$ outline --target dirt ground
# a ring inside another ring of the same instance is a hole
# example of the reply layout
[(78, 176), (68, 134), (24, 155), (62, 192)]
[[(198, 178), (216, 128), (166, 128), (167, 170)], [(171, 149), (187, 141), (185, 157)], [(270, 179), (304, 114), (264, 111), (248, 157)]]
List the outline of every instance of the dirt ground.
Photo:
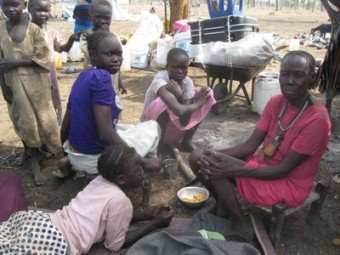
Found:
[[(22, 151), (22, 145), (14, 130), (9, 118), (5, 101), (0, 96), (0, 117), (2, 124), (0, 128), (0, 163), (2, 169), (13, 172), (21, 178), (30, 205), (44, 208), (57, 209), (68, 203), (85, 185), (84, 180), (71, 178), (63, 180), (56, 179), (51, 174), (61, 156), (60, 150), (57, 156), (44, 161), (42, 165), (43, 172), (48, 178), (47, 184), (41, 187), (35, 186), (27, 164), (19, 168), (13, 165), (13, 160), (18, 153)], [(310, 226), (304, 222), (306, 211), (300, 211), (287, 218), (283, 230), (283, 239), (279, 254), (340, 254), (340, 250), (331, 246), (331, 241), (340, 231), (340, 185), (330, 180), (329, 172), (339, 168), (339, 163), (323, 160), (318, 178), (324, 178), (331, 181), (331, 188), (323, 207), (321, 219)], [(199, 147), (213, 146), (219, 148), (229, 146), (245, 139), (250, 134), (260, 116), (250, 110), (243, 98), (236, 98), (225, 112), (217, 116), (211, 113), (201, 125), (194, 138), (195, 144)], [(245, 15), (254, 17), (258, 19), (261, 32), (278, 32), (282, 38), (288, 40), (298, 33), (307, 32), (312, 28), (328, 20), (327, 13), (303, 11), (285, 11), (275, 12), (269, 9), (254, 9), (245, 11)], [(128, 90), (128, 94), (121, 97), (124, 108), (121, 123), (138, 123), (143, 104), (144, 96), (146, 90), (155, 73), (151, 71), (133, 69), (122, 73), (123, 81)], [(196, 211), (187, 209), (176, 202), (175, 193), (188, 182), (180, 172), (176, 180), (164, 180), (161, 173), (151, 175), (152, 188), (151, 195), (151, 204), (164, 203), (169, 203), (177, 207), (178, 216), (191, 216)], [(63, 74), (59, 71), (59, 83), (64, 110), (72, 84), (78, 74)], [(331, 141), (335, 144), (340, 144), (340, 130), (339, 126), (340, 106), (339, 98), (334, 100), (332, 114), (333, 132)], [(73, 28), (73, 22), (67, 22), (59, 18), (54, 18), (48, 23), (59, 30), (65, 41), (72, 32)], [(130, 21), (115, 21), (110, 28), (117, 34), (130, 34), (137, 24)], [(202, 69), (195, 67), (190, 67), (189, 74), (197, 86), (206, 86), (206, 74)], [(141, 198), (141, 190), (129, 191), (129, 195), (135, 206), (139, 206)], [(137, 13), (141, 10), (148, 10), (151, 6), (123, 5), (122, 7), (127, 9), (132, 13)], [(317, 58), (323, 58), (325, 51), (301, 46), (301, 48), (310, 52)], [(279, 64), (270, 62), (266, 70), (277, 71)], [(53, 15), (61, 17), (61, 8), (57, 4), (53, 9)], [(324, 95), (314, 91), (313, 95), (319, 101), (324, 103)], [(76, 62), (69, 62), (62, 67), (73, 66), (82, 68), (82, 63)], [(163, 16), (163, 6), (155, 5), (156, 9), (160, 16)], [(201, 14), (208, 17), (206, 8), (202, 6)], [(206, 207), (212, 204), (213, 200), (209, 199)], [(283, 50), (279, 52), (282, 57), (287, 50)], [(333, 158), (339, 157), (337, 152)], [(326, 153), (331, 154), (332, 150)]]

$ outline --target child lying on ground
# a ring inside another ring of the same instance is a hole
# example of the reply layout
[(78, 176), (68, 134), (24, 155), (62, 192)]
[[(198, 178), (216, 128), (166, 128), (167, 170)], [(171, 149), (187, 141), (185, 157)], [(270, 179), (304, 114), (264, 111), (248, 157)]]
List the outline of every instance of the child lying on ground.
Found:
[[(113, 145), (106, 148), (98, 160), (98, 170), (101, 175), (96, 178), (65, 207), (53, 213), (47, 213), (39, 211), (23, 211), (13, 214), (9, 220), (0, 224), (0, 254), (52, 254), (61, 254), (75, 255), (87, 253), (93, 244), (103, 241), (106, 248), (113, 252), (131, 245), (146, 234), (159, 228), (168, 226), (174, 214), (174, 210), (165, 205), (156, 206), (152, 211), (138, 214), (134, 213), (130, 199), (123, 193), (122, 188), (135, 188), (139, 186), (143, 178), (143, 170), (141, 166), (141, 158), (134, 149), (126, 146)], [(147, 224), (134, 230), (128, 230), (130, 223), (141, 220), (150, 220)]]

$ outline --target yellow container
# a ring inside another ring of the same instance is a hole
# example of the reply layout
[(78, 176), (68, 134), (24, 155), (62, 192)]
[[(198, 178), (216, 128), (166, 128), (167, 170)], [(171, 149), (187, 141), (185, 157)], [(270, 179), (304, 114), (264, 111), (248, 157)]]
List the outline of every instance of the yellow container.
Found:
[(61, 54), (60, 54), (56, 52), (55, 53), (55, 65), (56, 69), (61, 69), (62, 67), (62, 61)]

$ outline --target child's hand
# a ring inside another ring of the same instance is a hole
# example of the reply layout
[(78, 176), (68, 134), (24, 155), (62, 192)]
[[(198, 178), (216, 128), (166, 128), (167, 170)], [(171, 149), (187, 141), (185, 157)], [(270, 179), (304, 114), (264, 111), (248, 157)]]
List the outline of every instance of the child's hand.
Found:
[(5, 100), (8, 104), (12, 104), (13, 100), (13, 94), (10, 88), (6, 85), (1, 85), (1, 89), (2, 89), (3, 96)]
[(119, 92), (122, 94), (127, 94), (127, 89), (122, 85), (120, 85), (119, 88)]
[(169, 205), (159, 204), (157, 205), (153, 208), (151, 214), (152, 212), (152, 217), (154, 218), (160, 214), (160, 213), (170, 211), (171, 207)]
[(201, 88), (200, 92), (198, 94), (195, 99), (195, 102), (200, 106), (202, 106), (208, 101), (209, 97), (209, 93), (211, 89), (207, 87), (203, 87), (205, 88)]
[(80, 39), (80, 35), (85, 32), (81, 31), (79, 31), (79, 32), (72, 34), (69, 39), (73, 41), (79, 41)]
[(176, 81), (172, 80), (170, 80), (166, 86), (166, 88), (170, 93), (174, 94), (177, 99), (181, 99), (182, 97), (182, 90), (180, 86)]
[(175, 213), (175, 210), (170, 207), (171, 206), (165, 205), (158, 205), (152, 210), (153, 217), (152, 221), (156, 224), (156, 226), (160, 228), (165, 227), (166, 227), (170, 224), (171, 220)]
[(5, 72), (5, 73), (10, 71), (18, 66), (18, 65), (16, 60), (2, 60), (0, 63), (0, 72)]

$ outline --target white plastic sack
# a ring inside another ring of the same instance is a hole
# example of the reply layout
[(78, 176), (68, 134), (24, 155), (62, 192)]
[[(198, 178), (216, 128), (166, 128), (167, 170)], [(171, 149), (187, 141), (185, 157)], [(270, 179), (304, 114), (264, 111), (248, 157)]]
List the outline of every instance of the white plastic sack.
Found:
[(81, 49), (80, 47), (80, 43), (78, 42), (74, 42), (72, 46), (72, 47), (68, 53), (68, 56), (71, 62), (77, 62), (82, 61), (83, 57), (84, 59), (84, 54), (83, 54)]
[(212, 42), (206, 45), (204, 49), (204, 64), (209, 64), (222, 66), (235, 67), (240, 67), (244, 68), (261, 66), (268, 62), (274, 55), (274, 50), (271, 44), (267, 41), (260, 35), (256, 33), (252, 33), (241, 39), (237, 41), (229, 43), (227, 42)]
[(155, 14), (154, 14), (147, 12), (142, 12), (141, 14), (141, 18), (137, 27), (133, 35), (128, 41), (126, 45), (131, 49), (142, 46), (148, 46), (150, 42), (159, 39), (163, 31), (163, 25), (159, 17)]

